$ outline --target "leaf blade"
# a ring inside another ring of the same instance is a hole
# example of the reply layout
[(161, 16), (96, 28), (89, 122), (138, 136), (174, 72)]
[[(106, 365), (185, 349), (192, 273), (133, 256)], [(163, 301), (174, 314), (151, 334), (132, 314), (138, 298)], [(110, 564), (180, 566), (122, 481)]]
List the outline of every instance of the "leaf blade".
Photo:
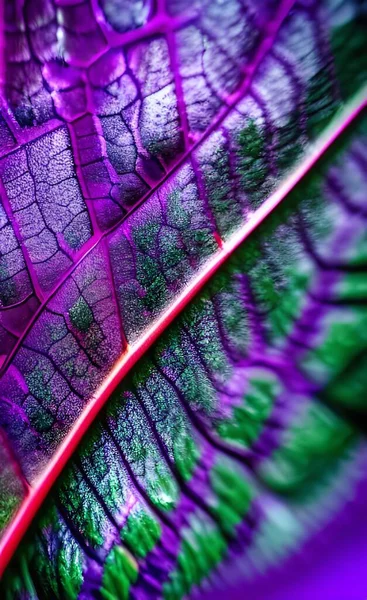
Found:
[[(72, 325), (78, 329), (81, 336), (82, 336), (91, 324), (90, 318), (86, 304), (82, 296), (81, 299), (77, 299), (73, 305), (69, 307), (68, 312)], [(194, 275), (195, 277), (195, 268), (200, 267), (201, 264), (205, 264), (205, 254), (204, 257), (204, 263), (200, 263), (201, 258), (200, 254), (202, 250), (200, 244), (202, 244), (202, 238), (195, 241), (197, 242), (198, 250), (199, 260), (196, 264), (193, 270), (188, 269), (188, 281)], [(201, 277), (199, 277), (198, 287), (195, 287), (195, 281), (192, 285), (190, 289), (194, 290), (188, 294), (185, 293), (185, 298), (184, 302), (179, 298), (176, 302), (179, 308), (186, 304), (187, 298), (191, 298), (190, 293), (192, 293), (192, 298), (201, 285)], [(200, 143), (210, 137), (210, 134), (214, 132), (218, 125), (220, 121), (216, 121), (211, 125), (212, 129), (207, 130), (204, 136), (206, 135), (205, 139), (200, 138), (198, 145), (194, 145), (194, 147), (190, 149), (190, 156)], [(237, 102), (237, 101), (241, 99), (244, 93), (244, 89), (246, 89), (246, 85), (245, 83), (242, 89), (241, 87), (241, 91), (237, 92), (231, 100), (230, 102), (234, 104), (228, 108), (228, 113), (229, 115), (230, 110)], [(225, 256), (230, 251), (229, 248), (231, 248), (231, 241), (224, 241), (222, 248), (222, 251), (218, 251), (218, 255)], [(263, 213), (261, 212), (261, 208), (260, 206), (259, 213), (255, 212), (258, 216), (258, 221), (255, 220), (248, 225), (248, 231), (250, 231), (252, 227), (255, 223), (260, 223), (263, 217)], [(152, 310), (152, 314), (149, 315), (148, 324), (151, 317), (154, 319), (159, 315), (159, 311)], [(125, 373), (125, 369), (127, 368), (125, 362), (120, 371), (118, 377), (113, 381), (118, 381), (120, 375)], [(205, 195), (204, 184), (200, 192), (200, 185), (198, 185), (199, 192), (198, 197)], [(41, 382), (33, 379), (31, 383), (32, 383), (33, 389)], [(185, 156), (177, 166), (177, 172), (180, 168), (180, 165), (185, 163)], [(153, 192), (146, 196), (145, 200), (149, 200), (153, 196)], [(220, 123), (224, 120), (227, 115), (225, 111), (221, 118)], [(162, 326), (162, 331), (169, 321), (167, 318)], [(93, 352), (91, 352), (91, 362), (96, 362), (94, 355), (93, 357)], [(135, 214), (141, 210), (137, 206), (134, 212), (129, 214)], [(213, 233), (212, 229), (208, 228), (209, 232), (207, 237), (209, 240), (211, 233)], [(93, 255), (94, 258), (97, 253), (93, 254), (94, 246), (91, 249), (90, 255)], [(154, 299), (154, 288), (151, 294), (152, 297), (150, 301), (151, 303)], [(151, 332), (147, 332), (148, 339), (154, 339), (151, 336)], [(143, 330), (148, 326), (146, 322), (144, 322)], [(267, 205), (263, 209), (265, 215), (267, 209)], [(118, 227), (119, 223), (112, 229), (114, 230)], [(213, 251), (213, 246), (210, 247), (210, 252)], [(134, 220), (133, 218), (129, 218), (129, 222)], [(143, 340), (142, 347), (146, 347)], [(215, 258), (215, 266), (217, 263), (217, 258)], [(267, 38), (267, 43), (268, 43), (271, 38)], [(37, 336), (37, 328), (36, 330), (36, 336), (33, 335), (33, 338)], [(44, 384), (44, 380), (42, 378), (41, 383)], [(80, 381), (76, 384), (80, 386)], [(169, 181), (166, 179), (164, 179), (164, 182)], [(219, 236), (216, 241), (220, 240)], [(212, 268), (216, 270), (216, 266)], [(176, 313), (174, 312), (171, 314), (175, 315)], [(96, 376), (96, 380), (98, 380), (98, 376)], [(79, 388), (75, 388), (77, 392)], [(45, 369), (46, 374), (48, 369)], [(209, 269), (209, 273), (211, 273), (210, 268)], [(107, 388), (112, 390), (112, 384), (111, 388)], [(170, 176), (173, 174), (170, 172)], [(142, 202), (141, 206), (144, 204)], [(175, 289), (175, 294), (177, 291)], [(205, 214), (205, 211), (202, 212)], [(123, 230), (126, 231), (126, 228)], [(41, 311), (38, 313), (41, 314)], [(247, 230), (245, 226), (246, 232)], [(245, 164), (248, 165), (248, 163)], [(167, 254), (168, 257), (168, 251)], [(92, 373), (91, 376), (92, 379)], [(106, 395), (107, 398), (107, 392)]]

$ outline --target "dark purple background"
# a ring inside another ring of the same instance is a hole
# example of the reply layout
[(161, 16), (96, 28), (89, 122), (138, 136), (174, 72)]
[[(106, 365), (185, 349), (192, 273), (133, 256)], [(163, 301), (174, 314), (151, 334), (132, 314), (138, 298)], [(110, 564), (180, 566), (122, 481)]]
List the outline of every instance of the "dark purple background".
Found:
[(256, 578), (252, 584), (239, 585), (235, 588), (215, 593), (209, 592), (203, 595), (199, 600), (367, 600), (367, 479), (356, 488), (354, 501), (348, 504), (340, 514), (321, 531), (302, 547), (300, 551), (284, 562), (281, 567), (269, 569), (266, 576)]

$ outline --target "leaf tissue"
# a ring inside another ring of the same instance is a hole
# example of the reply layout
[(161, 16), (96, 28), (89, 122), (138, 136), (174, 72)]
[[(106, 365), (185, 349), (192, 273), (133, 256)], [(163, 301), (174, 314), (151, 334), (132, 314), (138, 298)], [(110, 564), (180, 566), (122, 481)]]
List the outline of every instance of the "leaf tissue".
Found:
[(1, 6), (0, 171), (0, 533), (0, 596), (6, 600), (138, 600), (229, 597), (234, 585), (247, 597), (261, 580), (288, 561), (362, 497), (367, 463), (366, 425), (367, 411), (367, 5), (358, 0), (11, 0)]

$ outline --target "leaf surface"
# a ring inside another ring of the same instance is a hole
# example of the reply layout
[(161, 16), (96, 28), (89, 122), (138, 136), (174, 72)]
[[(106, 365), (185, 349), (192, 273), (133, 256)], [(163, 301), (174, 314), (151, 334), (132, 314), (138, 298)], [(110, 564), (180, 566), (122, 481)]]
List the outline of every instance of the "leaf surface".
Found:
[[(363, 8), (351, 1), (347, 11), (338, 3), (268, 2), (257, 8), (243, 3), (168, 2), (155, 11), (148, 3), (121, 11), (120, 1), (61, 6), (30, 1), (19, 16), (11, 3), (5, 12), (5, 73), (1, 175), (2, 223), (1, 336), (3, 349), (1, 431), (4, 459), (1, 521), (5, 531), (2, 544), (3, 568), (56, 478), (57, 485), (16, 558), (23, 566), (11, 571), (5, 588), (10, 597), (87, 597), (98, 592), (104, 597), (183, 597), (230, 553), (260, 553), (262, 535), (274, 527), (274, 510), (285, 510), (297, 530), (317, 497), (331, 484), (323, 470), (339, 470), (342, 479), (347, 461), (358, 462), (365, 449), (354, 428), (363, 404), (357, 393), (352, 407), (340, 381), (363, 369), (365, 347), (365, 198), (366, 125), (356, 119), (367, 99), (362, 87), (366, 74), (363, 53)], [(334, 144), (353, 120), (352, 131), (336, 148)], [(82, 445), (64, 471), (65, 463), (85, 435)], [(139, 358), (132, 376), (115, 388)], [(311, 481), (314, 492), (299, 493)], [(345, 61), (358, 66), (345, 73)], [(293, 531), (288, 546), (299, 541)]]

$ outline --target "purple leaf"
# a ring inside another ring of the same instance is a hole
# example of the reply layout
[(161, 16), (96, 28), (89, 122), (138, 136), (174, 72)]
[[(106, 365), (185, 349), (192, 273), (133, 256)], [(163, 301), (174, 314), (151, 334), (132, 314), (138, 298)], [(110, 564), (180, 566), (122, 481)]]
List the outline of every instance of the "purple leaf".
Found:
[(223, 563), (222, 573), (245, 580), (281, 561), (336, 513), (347, 499), (341, 484), (357, 488), (367, 452), (360, 430), (364, 419), (366, 328), (365, 194), (367, 153), (365, 107), (366, 50), (363, 26), (366, 15), (359, 2), (297, 2), (201, 1), (131, 2), (104, 0), (79, 3), (30, 1), (21, 8), (12, 2), (5, 7), (4, 64), (1, 131), (0, 281), (1, 401), (0, 426), (3, 498), (0, 503), (2, 570), (21, 541), (20, 547), (5, 574), (3, 588), (5, 598), (179, 598), (192, 593)]

